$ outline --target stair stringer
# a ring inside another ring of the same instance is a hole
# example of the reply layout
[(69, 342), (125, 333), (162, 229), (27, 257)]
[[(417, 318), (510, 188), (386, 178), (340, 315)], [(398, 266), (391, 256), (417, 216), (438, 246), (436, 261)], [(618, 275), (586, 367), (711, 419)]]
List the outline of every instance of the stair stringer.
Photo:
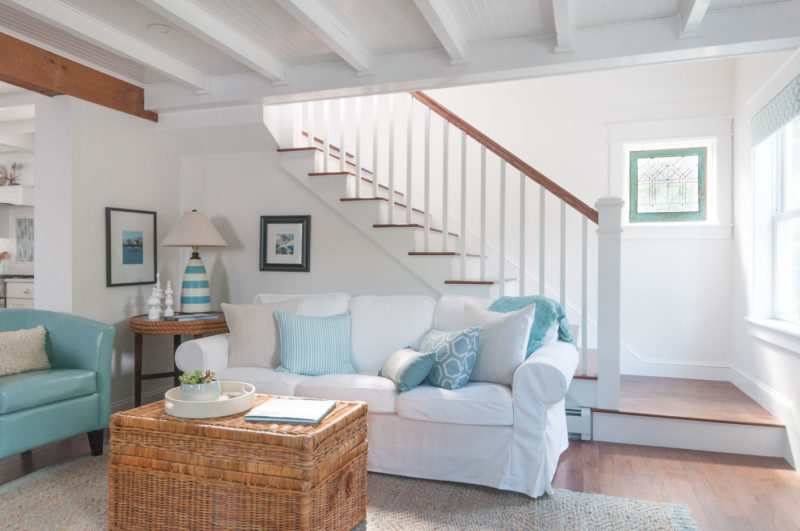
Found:
[[(318, 169), (319, 152), (308, 150), (281, 152), (280, 157), (280, 165), (285, 171), (318, 197), (358, 230), (367, 236), (389, 256), (435, 292), (441, 294), (459, 294), (485, 298), (495, 298), (500, 290), (498, 284), (488, 285), (471, 284), (467, 285), (447, 285), (444, 281), (460, 277), (460, 256), (438, 256), (414, 257), (408, 255), (409, 251), (421, 250), (425, 231), (413, 227), (403, 228), (374, 228), (373, 225), (381, 222), (381, 203), (388, 203), (384, 201), (342, 202), (341, 199), (352, 185), (353, 176), (347, 175), (309, 176)], [(514, 289), (515, 281), (509, 281), (505, 283), (507, 292)], [(470, 268), (474, 269), (477, 258), (469, 256)], [(450, 235), (452, 245), (455, 249), (459, 238)]]

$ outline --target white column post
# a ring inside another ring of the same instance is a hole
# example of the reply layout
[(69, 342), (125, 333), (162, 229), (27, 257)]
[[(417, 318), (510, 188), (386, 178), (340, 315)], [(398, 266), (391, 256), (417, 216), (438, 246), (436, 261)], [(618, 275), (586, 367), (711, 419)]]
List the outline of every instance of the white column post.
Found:
[(599, 408), (615, 410), (619, 409), (620, 387), (620, 358), (621, 266), (621, 212), (624, 202), (618, 197), (605, 197), (599, 199), (595, 205), (599, 213), (598, 232), (598, 355), (597, 403)]

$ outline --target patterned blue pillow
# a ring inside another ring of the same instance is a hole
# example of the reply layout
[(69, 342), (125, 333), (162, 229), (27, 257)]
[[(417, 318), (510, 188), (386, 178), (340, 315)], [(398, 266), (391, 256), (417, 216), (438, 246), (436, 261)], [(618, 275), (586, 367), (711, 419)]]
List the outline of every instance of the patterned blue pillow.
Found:
[(281, 349), (281, 364), (275, 371), (315, 376), (326, 374), (356, 374), (355, 369), (351, 361), (351, 317), (349, 312), (327, 317), (315, 317), (292, 314), (278, 309), (275, 314), (280, 329)]
[(423, 338), (419, 347), (420, 352), (433, 352), (435, 360), (426, 380), (432, 386), (447, 389), (457, 389), (464, 386), (468, 382), (477, 356), (478, 342), (482, 327), (476, 326), (461, 331), (449, 332), (433, 329)]

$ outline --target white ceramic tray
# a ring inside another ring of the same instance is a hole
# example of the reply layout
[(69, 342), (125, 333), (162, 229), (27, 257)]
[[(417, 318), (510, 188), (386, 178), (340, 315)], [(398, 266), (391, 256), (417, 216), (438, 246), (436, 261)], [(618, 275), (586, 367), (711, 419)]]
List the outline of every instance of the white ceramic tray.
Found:
[(227, 381), (221, 381), (221, 394), (218, 399), (206, 401), (186, 401), (181, 399), (180, 387), (172, 388), (165, 393), (165, 412), (170, 415), (185, 418), (209, 418), (233, 415), (252, 408), (255, 397), (255, 389), (253, 385), (245, 382)]

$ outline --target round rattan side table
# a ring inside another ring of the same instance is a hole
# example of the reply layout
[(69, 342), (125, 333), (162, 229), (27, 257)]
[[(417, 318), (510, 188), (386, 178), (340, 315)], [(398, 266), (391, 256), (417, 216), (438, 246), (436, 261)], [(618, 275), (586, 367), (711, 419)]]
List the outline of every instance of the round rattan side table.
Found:
[[(196, 338), (209, 334), (228, 332), (227, 324), (223, 314), (216, 311), (218, 318), (186, 321), (170, 320), (149, 320), (146, 314), (139, 315), (129, 318), (129, 329), (134, 333), (135, 351), (135, 407), (141, 406), (141, 385), (143, 380), (172, 377), (175, 385), (178, 385), (179, 370), (174, 363), (174, 352), (180, 344), (183, 335), (191, 335)], [(173, 335), (173, 372), (142, 374), (143, 335)]]

